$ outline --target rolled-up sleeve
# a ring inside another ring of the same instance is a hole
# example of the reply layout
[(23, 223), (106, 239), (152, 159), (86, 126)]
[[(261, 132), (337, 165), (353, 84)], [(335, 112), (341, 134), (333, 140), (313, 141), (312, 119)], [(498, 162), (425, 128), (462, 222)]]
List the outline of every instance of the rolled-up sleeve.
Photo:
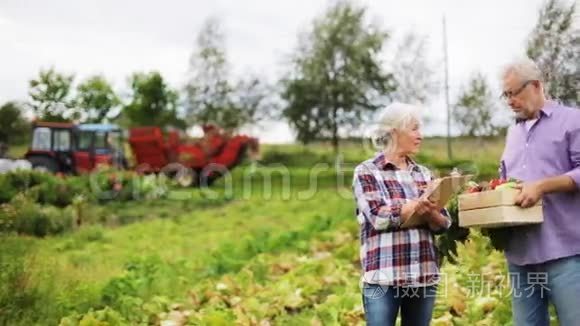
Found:
[(353, 189), (358, 211), (372, 225), (375, 230), (381, 230), (398, 229), (401, 225), (401, 217), (402, 203), (392, 201), (388, 193), (382, 193), (378, 183), (379, 182), (367, 168), (363, 166), (358, 166), (355, 170), (353, 181)]
[(569, 132), (568, 135), (569, 150), (570, 160), (572, 164), (573, 169), (565, 174), (566, 175), (571, 177), (574, 181), (576, 185), (576, 189), (580, 191), (580, 126), (579, 126)]

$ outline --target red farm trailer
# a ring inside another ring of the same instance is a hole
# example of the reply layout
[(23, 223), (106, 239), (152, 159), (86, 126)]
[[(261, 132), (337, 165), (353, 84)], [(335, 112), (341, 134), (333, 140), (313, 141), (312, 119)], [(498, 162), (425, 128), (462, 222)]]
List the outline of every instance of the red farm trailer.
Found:
[(204, 136), (200, 139), (191, 143), (183, 142), (176, 131), (171, 131), (164, 135), (159, 127), (140, 127), (131, 129), (128, 140), (137, 165), (136, 170), (146, 172), (161, 172), (176, 178), (181, 185), (209, 185), (220, 176), (240, 163), (246, 155), (255, 156), (259, 150), (259, 144), (257, 139), (244, 135), (237, 135), (229, 136), (216, 126), (210, 125), (203, 126)]

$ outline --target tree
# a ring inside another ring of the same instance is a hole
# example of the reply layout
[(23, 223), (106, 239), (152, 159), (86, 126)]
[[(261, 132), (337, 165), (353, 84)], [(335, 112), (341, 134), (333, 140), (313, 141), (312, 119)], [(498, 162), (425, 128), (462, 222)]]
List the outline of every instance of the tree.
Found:
[(23, 142), (29, 136), (30, 124), (23, 116), (23, 106), (16, 102), (8, 102), (0, 107), (0, 143), (9, 144), (18, 144)]
[(41, 70), (37, 79), (29, 80), (29, 94), (31, 98), (29, 105), (37, 118), (46, 121), (64, 121), (75, 118), (78, 112), (74, 110), (70, 97), (71, 87), (74, 77), (73, 75), (67, 75), (56, 72), (53, 67), (47, 70)]
[(312, 29), (308, 33), (301, 36), (298, 49), (292, 57), (293, 70), (281, 81), (283, 88), (282, 97), (287, 103), (283, 111), (283, 115), (297, 133), (298, 139), (305, 143), (314, 139), (324, 137), (331, 138), (334, 151), (338, 151), (340, 129), (356, 127), (376, 109), (385, 104), (389, 94), (396, 88), (393, 76), (383, 71), (379, 56), (388, 34), (375, 24), (367, 22), (367, 11), (365, 7), (360, 7), (347, 1), (340, 1), (329, 7), (324, 15), (314, 20)]
[(392, 71), (398, 87), (392, 96), (394, 100), (406, 103), (424, 103), (428, 102), (429, 98), (435, 94), (439, 88), (438, 82), (435, 78), (434, 71), (426, 58), (427, 47), (425, 38), (413, 33), (407, 33), (403, 38), (401, 42), (395, 50), (392, 67)]
[(297, 140), (306, 145), (312, 141), (320, 138), (324, 129), (324, 124), (328, 119), (327, 109), (319, 107), (318, 91), (314, 88), (318, 86), (309, 80), (296, 78), (296, 79), (284, 81), (285, 85), (285, 89), (282, 98), (289, 104), (282, 113), (296, 132)]
[(528, 39), (527, 54), (531, 59), (535, 60), (545, 75), (547, 94), (569, 105), (576, 106), (580, 105), (580, 31), (574, 24), (575, 5), (573, 4), (568, 7), (558, 0), (550, 0), (540, 10), (537, 23)]
[(151, 72), (149, 73), (134, 73), (130, 79), (130, 87), (132, 92), (130, 101), (123, 109), (122, 113), (127, 121), (129, 126), (157, 126), (161, 127), (172, 126), (184, 130), (186, 126), (183, 120), (178, 117), (177, 106), (178, 94), (166, 84), (159, 72)]
[(189, 80), (185, 88), (186, 95), (185, 104), (188, 118), (191, 122), (199, 124), (215, 123), (225, 129), (233, 130), (249, 123), (256, 122), (262, 117), (259, 113), (265, 111), (267, 88), (257, 77), (250, 77), (236, 81), (231, 78), (225, 48), (225, 38), (218, 19), (211, 18), (207, 20), (197, 39), (196, 49), (190, 59)]
[(77, 95), (75, 101), (74, 100), (75, 106), (80, 110), (81, 121), (88, 123), (100, 123), (104, 121), (115, 107), (121, 104), (119, 97), (116, 94), (109, 82), (102, 76), (97, 75), (89, 78), (79, 85), (77, 87)]
[(483, 75), (479, 74), (475, 74), (471, 79), (466, 87), (462, 90), (454, 107), (453, 115), (455, 120), (460, 127), (464, 135), (471, 136), (487, 136), (496, 133), (498, 129), (494, 124), (493, 119), (498, 107), (487, 81)]

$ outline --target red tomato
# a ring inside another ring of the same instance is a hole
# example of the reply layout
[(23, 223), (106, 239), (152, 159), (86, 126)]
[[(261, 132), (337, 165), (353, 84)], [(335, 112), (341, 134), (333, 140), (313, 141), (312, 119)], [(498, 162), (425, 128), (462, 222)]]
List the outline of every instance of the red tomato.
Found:
[(493, 190), (498, 186), (506, 182), (506, 180), (500, 179), (492, 179), (489, 184), (490, 189)]

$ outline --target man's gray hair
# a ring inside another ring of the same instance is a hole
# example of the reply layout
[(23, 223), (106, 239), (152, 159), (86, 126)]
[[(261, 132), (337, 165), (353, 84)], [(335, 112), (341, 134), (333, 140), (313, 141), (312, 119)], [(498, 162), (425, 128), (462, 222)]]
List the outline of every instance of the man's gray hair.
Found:
[(543, 74), (541, 70), (535, 62), (531, 59), (527, 57), (523, 57), (515, 60), (507, 64), (502, 68), (501, 73), (501, 79), (504, 79), (508, 74), (513, 73), (515, 74), (523, 80), (538, 80), (543, 82), (544, 78)]
[(376, 147), (386, 151), (393, 150), (396, 145), (393, 136), (393, 129), (408, 129), (414, 121), (418, 123), (421, 121), (421, 107), (415, 105), (397, 102), (394, 102), (381, 110), (374, 133), (373, 142)]

